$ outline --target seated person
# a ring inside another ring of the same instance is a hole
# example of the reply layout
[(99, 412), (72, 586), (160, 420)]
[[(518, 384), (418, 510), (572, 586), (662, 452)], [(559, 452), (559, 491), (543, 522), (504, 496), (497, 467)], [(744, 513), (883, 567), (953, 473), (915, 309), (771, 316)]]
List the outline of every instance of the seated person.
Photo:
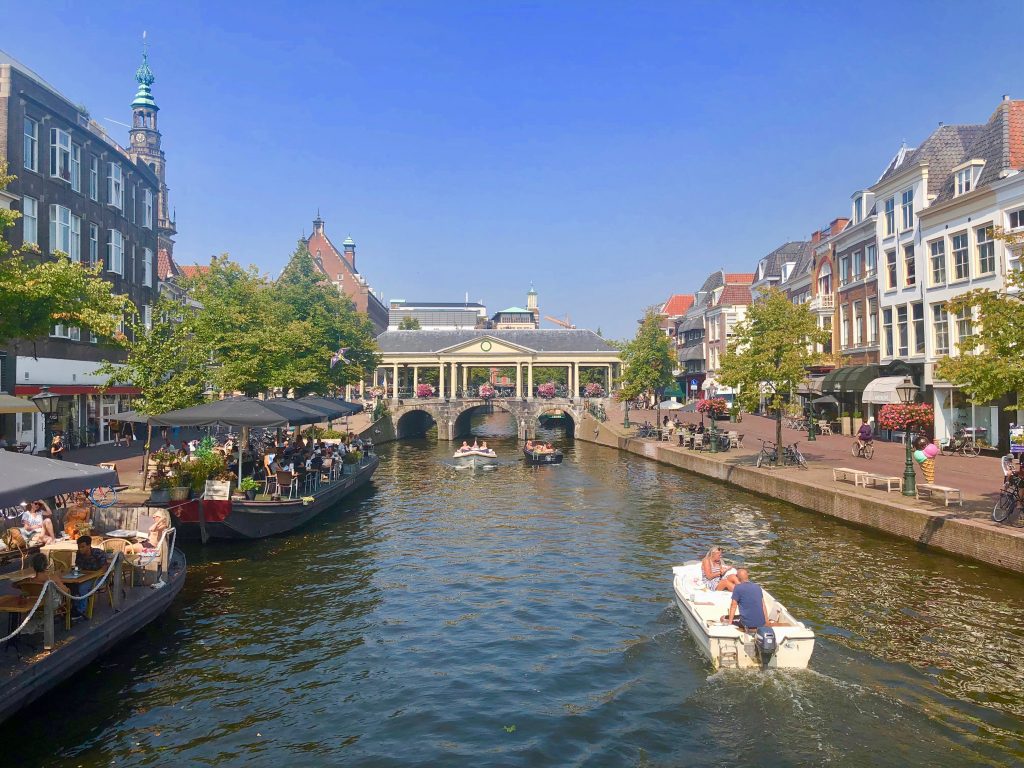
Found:
[(533, 441), (528, 439), (526, 442), (525, 446), (525, 450), (527, 451), (531, 451), (531, 453), (534, 449), (534, 446)]
[(148, 531), (148, 538), (143, 542), (127, 545), (123, 550), (127, 553), (138, 554), (146, 550), (151, 550), (156, 549), (164, 532), (170, 528), (171, 524), (169, 512), (166, 509), (158, 508), (153, 511), (154, 521)]
[(712, 591), (731, 591), (739, 581), (735, 575), (724, 576), (729, 569), (722, 561), (722, 549), (716, 546), (711, 548), (701, 562), (702, 575), (705, 586)]
[(44, 584), (48, 581), (53, 581), (57, 586), (69, 591), (67, 587), (57, 573), (48, 573), (48, 559), (46, 555), (41, 553), (37, 553), (30, 559), (30, 565), (35, 574), (17, 583), (31, 583)]
[[(106, 555), (102, 550), (92, 547), (92, 540), (89, 535), (79, 537), (77, 541), (78, 547), (76, 554), (75, 564), (81, 571), (97, 571), (103, 569), (106, 565), (107, 560)], [(87, 607), (88, 598), (77, 598), (73, 600), (72, 619), (85, 618)], [(79, 595), (89, 592), (94, 586), (96, 579), (89, 579), (74, 586), (74, 593)]]
[(486, 441), (483, 441), (480, 446), (480, 450), (483, 452), (491, 452), (491, 450), (489, 449)]
[(697, 434), (702, 434), (705, 432), (705, 428), (703, 422), (696, 427), (695, 432)]
[(755, 629), (773, 624), (768, 618), (768, 612), (762, 589), (758, 584), (749, 580), (749, 571), (745, 568), (738, 568), (737, 573), (739, 581), (732, 591), (732, 598), (727, 619), (727, 623), (736, 625), (742, 629)]
[(52, 523), (52, 512), (46, 503), (42, 501), (34, 501), (21, 514), (22, 521), (21, 530), (28, 546), (43, 545), (51, 543), (56, 539)]
[(857, 442), (859, 447), (862, 448), (866, 445), (873, 442), (873, 431), (871, 426), (865, 419), (864, 421), (857, 431)]

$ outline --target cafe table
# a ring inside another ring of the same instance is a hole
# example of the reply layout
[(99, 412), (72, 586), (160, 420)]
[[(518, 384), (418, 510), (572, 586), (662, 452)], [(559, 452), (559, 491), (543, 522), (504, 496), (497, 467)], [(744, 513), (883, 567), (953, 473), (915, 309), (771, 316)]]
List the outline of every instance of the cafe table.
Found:
[[(0, 597), (0, 613), (5, 613), (9, 614), (8, 634), (21, 622), (17, 620), (19, 616), (27, 615), (35, 605), (36, 600), (24, 595), (5, 595)], [(11, 642), (17, 643), (17, 635)]]
[[(105, 568), (94, 570), (87, 570), (79, 571), (75, 576), (73, 571), (61, 575), (61, 579), (66, 585), (79, 584), (102, 577), (106, 570)], [(72, 599), (65, 596), (66, 606), (66, 626), (70, 630), (72, 603)], [(95, 599), (95, 593), (88, 598), (86, 616), (91, 619), (92, 617)]]

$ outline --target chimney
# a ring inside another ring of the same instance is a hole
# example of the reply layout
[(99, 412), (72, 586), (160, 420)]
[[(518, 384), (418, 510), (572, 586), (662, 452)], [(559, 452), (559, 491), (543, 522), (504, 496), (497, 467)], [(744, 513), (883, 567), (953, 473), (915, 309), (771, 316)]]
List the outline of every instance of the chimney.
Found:
[(1011, 100), (1009, 95), (1005, 93), (1002, 97), (1002, 101), (1004, 102), (1008, 102)]
[(353, 270), (356, 268), (355, 251), (355, 242), (349, 235), (343, 242), (344, 253), (345, 257), (352, 266)]
[(829, 229), (831, 235), (835, 235), (843, 231), (850, 223), (850, 219), (846, 217), (839, 217), (830, 222)]
[(323, 235), (324, 226), (324, 222), (320, 216), (319, 209), (317, 215), (313, 222), (313, 235)]
[(817, 230), (812, 234), (811, 239), (811, 244), (814, 245), (820, 242), (822, 238), (822, 234), (821, 230)]

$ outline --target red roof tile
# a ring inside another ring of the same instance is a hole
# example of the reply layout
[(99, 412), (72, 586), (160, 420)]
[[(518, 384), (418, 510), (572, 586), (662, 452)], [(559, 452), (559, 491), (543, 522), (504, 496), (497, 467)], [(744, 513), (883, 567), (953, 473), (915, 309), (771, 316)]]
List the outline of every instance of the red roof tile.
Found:
[(210, 268), (208, 265), (183, 265), (179, 267), (180, 272), (186, 277), (193, 278), (196, 274), (209, 272)]
[(166, 280), (177, 272), (176, 266), (169, 252), (165, 249), (159, 249), (157, 255), (158, 259), (157, 266), (157, 276), (159, 280)]
[(721, 293), (715, 306), (727, 305), (725, 306), (748, 305), (752, 303), (752, 297), (748, 286), (741, 285), (727, 285), (722, 288)]
[(750, 285), (754, 282), (755, 276), (753, 273), (725, 273), (724, 280), (727, 285)]
[(694, 303), (694, 296), (690, 294), (674, 294), (666, 301), (661, 310), (661, 314), (670, 317), (680, 316), (686, 313)]

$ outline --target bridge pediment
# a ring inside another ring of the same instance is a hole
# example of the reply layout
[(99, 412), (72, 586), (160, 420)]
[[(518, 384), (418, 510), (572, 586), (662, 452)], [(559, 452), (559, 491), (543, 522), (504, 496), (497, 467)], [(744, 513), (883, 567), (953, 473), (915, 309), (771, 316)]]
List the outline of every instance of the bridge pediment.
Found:
[(437, 354), (447, 356), (479, 356), (483, 357), (499, 355), (513, 355), (534, 354), (535, 350), (493, 336), (485, 335), (439, 350)]

